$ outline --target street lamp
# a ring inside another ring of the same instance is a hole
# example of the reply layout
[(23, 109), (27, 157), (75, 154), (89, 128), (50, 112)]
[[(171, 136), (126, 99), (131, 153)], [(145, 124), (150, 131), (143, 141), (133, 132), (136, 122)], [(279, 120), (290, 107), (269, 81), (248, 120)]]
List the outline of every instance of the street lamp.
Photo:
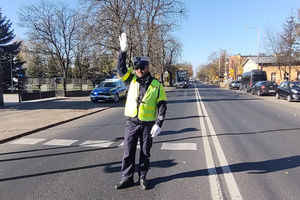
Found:
[(219, 70), (218, 81), (218, 85), (220, 88), (220, 76), (221, 62), (221, 47), (219, 50)]
[[(259, 27), (252, 28), (246, 27), (244, 28), (247, 29), (257, 29), (258, 31), (258, 41), (257, 54), (257, 64), (259, 67), (259, 45), (260, 31)], [(262, 67), (261, 65), (261, 69), (262, 71)]]

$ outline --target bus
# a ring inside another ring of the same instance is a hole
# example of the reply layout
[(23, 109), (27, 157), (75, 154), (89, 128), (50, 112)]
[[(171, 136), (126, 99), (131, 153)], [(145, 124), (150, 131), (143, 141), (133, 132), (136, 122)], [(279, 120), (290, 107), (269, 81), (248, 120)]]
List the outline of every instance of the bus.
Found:
[(175, 74), (176, 74), (175, 79), (176, 77), (176, 89), (178, 89), (180, 87), (187, 88), (189, 84), (188, 71), (189, 70), (177, 70)]
[(248, 92), (252, 91), (251, 90), (251, 87), (257, 83), (259, 81), (266, 81), (267, 79), (267, 75), (265, 71), (259, 70), (251, 70), (251, 71), (243, 73), (240, 82), (240, 90), (244, 90)]

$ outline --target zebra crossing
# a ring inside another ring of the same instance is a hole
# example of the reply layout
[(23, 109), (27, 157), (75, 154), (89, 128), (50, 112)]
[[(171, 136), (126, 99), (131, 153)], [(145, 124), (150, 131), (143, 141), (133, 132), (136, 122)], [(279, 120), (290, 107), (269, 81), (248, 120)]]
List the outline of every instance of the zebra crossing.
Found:
[[(84, 147), (103, 148), (107, 148), (112, 145), (116, 141), (106, 140), (88, 140), (81, 142), (79, 140), (69, 139), (53, 139), (49, 140), (40, 138), (20, 138), (9, 143), (9, 144), (16, 145), (34, 145), (39, 144), (45, 146), (70, 146), (76, 144), (74, 143), (79, 143), (79, 145), (77, 146)], [(169, 142), (165, 143), (162, 143), (161, 148), (161, 150), (197, 150), (197, 144), (195, 143), (190, 143)], [(123, 148), (124, 146), (124, 142), (121, 142), (118, 146), (118, 148)], [(139, 142), (136, 148), (140, 148)]]

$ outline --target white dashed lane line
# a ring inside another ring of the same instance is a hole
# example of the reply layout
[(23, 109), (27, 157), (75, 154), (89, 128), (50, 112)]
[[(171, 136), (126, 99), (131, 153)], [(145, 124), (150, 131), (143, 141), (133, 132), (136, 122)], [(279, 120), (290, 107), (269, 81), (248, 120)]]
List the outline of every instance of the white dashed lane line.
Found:
[[(161, 147), (161, 150), (197, 150), (197, 144), (195, 143), (163, 143)], [(78, 146), (84, 147), (105, 148), (106, 148), (110, 146), (115, 142), (108, 140), (87, 140), (82, 143)], [(46, 140), (47, 139), (35, 138), (21, 138), (16, 140), (9, 143), (9, 144), (20, 145), (34, 145)], [(63, 139), (53, 139), (47, 142), (41, 144), (43, 145), (62, 146), (69, 146), (79, 141), (77, 140)], [(124, 148), (124, 142), (122, 142), (122, 143), (118, 145), (118, 148)], [(140, 144), (138, 141), (137, 147), (138, 149), (140, 148)]]
[(43, 144), (43, 145), (47, 145), (60, 146), (69, 146), (74, 143), (78, 141), (79, 140), (72, 140), (58, 139), (54, 139), (50, 141)]
[(15, 140), (9, 143), (12, 144), (25, 144), (29, 145), (32, 144), (30, 145), (36, 144), (40, 142), (45, 140), (45, 139), (29, 138), (20, 138), (22, 139)]
[(102, 148), (106, 148), (110, 146), (112, 143), (113, 145), (113, 142), (108, 140), (88, 140), (86, 141), (81, 144), (80, 145), (80, 146), (91, 147)]
[(197, 150), (197, 146), (196, 143), (163, 143), (161, 149), (164, 150)]

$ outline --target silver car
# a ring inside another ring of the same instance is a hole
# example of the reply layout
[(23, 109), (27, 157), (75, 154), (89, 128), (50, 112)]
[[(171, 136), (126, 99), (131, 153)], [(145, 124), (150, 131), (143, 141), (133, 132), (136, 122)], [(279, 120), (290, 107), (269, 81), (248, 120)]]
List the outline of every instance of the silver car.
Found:
[(235, 81), (231, 81), (229, 84), (229, 88), (230, 90), (233, 89), (239, 89), (240, 87), (240, 81), (234, 80)]

